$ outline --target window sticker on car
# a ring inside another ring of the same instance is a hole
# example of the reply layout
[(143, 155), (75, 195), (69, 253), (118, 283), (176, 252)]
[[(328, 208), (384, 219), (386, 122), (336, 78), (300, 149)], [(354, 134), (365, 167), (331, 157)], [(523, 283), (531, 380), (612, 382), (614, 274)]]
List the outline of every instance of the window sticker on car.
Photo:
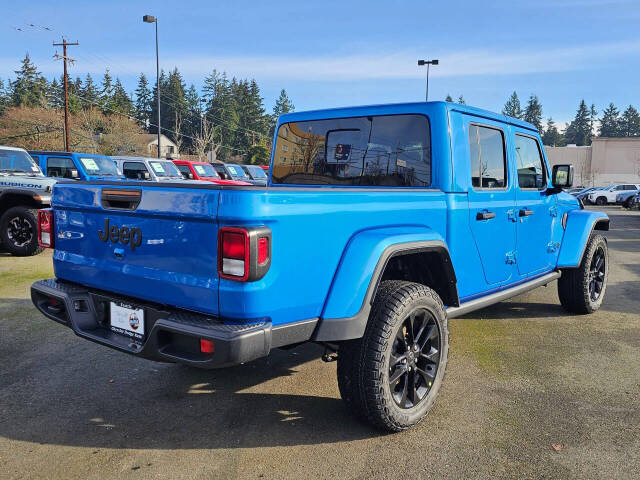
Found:
[(94, 159), (88, 158), (80, 158), (81, 163), (82, 163), (86, 170), (91, 171), (96, 171), (100, 170), (99, 166), (97, 164)]
[(194, 168), (199, 175), (203, 175), (205, 174), (205, 170), (203, 166), (199, 165), (194, 165)]
[(151, 165), (154, 171), (158, 174), (162, 174), (166, 173), (166, 172), (163, 165), (161, 163), (157, 162), (150, 162)]

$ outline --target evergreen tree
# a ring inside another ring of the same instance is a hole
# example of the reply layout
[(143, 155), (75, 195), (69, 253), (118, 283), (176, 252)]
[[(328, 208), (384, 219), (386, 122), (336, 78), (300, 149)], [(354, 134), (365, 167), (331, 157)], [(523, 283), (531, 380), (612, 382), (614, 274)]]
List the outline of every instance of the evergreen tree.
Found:
[(103, 113), (107, 114), (112, 113), (113, 105), (112, 96), (113, 98), (113, 81), (108, 69), (106, 69), (102, 82), (102, 89), (99, 96), (99, 103), (102, 108)]
[(621, 136), (628, 137), (635, 137), (640, 136), (640, 114), (632, 105), (628, 105), (630, 106), (622, 113), (621, 120), (620, 124), (621, 128), (620, 130)]
[(564, 146), (565, 142), (562, 134), (558, 130), (554, 122), (551, 117), (548, 117), (547, 124), (544, 133), (542, 136), (543, 144), (549, 146)]
[(6, 89), (5, 85), (2, 79), (0, 77), (0, 116), (3, 114), (9, 103), (9, 98)]
[[(75, 114), (79, 112), (82, 108), (82, 102), (79, 96), (82, 91), (82, 80), (78, 77), (75, 81), (70, 79), (68, 81), (68, 102), (69, 110), (71, 114)], [(64, 79), (61, 75), (61, 81), (62, 99), (64, 102)]]
[(27, 53), (21, 63), (20, 69), (16, 71), (16, 81), (10, 82), (11, 94), (10, 103), (14, 106), (41, 107), (47, 106), (48, 102), (46, 97), (48, 88), (47, 82), (37, 70), (37, 67), (31, 61), (29, 54)]
[(84, 85), (81, 95), (81, 99), (84, 109), (96, 108), (100, 101), (100, 98), (98, 90), (90, 74), (87, 74), (85, 78)]
[(281, 115), (287, 113), (292, 112), (296, 109), (288, 96), (285, 89), (282, 89), (279, 98), (277, 99), (273, 108), (273, 116), (276, 120)]
[(135, 116), (138, 124), (144, 128), (148, 128), (151, 119), (152, 101), (152, 95), (146, 76), (141, 72), (138, 82), (138, 86), (135, 92), (136, 97), (135, 108)]
[(514, 91), (505, 104), (501, 114), (519, 119), (522, 118), (523, 114), (521, 107), (520, 101), (516, 92)]
[(186, 121), (182, 131), (185, 135), (184, 141), (188, 149), (192, 153), (196, 153), (196, 148), (195, 139), (198, 138), (203, 128), (202, 108), (199, 95), (195, 85), (191, 84), (185, 94), (185, 99), (187, 106)]
[(292, 112), (296, 109), (293, 104), (287, 95), (286, 90), (282, 89), (279, 97), (276, 101), (272, 113), (271, 118), (269, 118), (269, 127), (268, 129), (270, 137), (273, 137), (274, 132), (276, 123), (279, 116), (286, 113)]
[(543, 130), (542, 121), (542, 107), (536, 95), (532, 94), (529, 98), (524, 114), (523, 119), (528, 122), (535, 126), (542, 135)]
[(54, 108), (64, 108), (64, 93), (63, 88), (55, 77), (54, 77), (49, 86), (48, 93), (49, 104)]
[(113, 87), (111, 99), (111, 105), (112, 113), (119, 113), (125, 115), (129, 117), (133, 117), (135, 112), (133, 102), (124, 89), (119, 78), (116, 78), (116, 81)]
[(599, 136), (602, 137), (609, 137), (614, 138), (620, 136), (620, 127), (621, 129), (620, 120), (620, 113), (613, 103), (610, 103), (608, 107), (603, 112), (602, 118), (600, 119)]
[(463, 95), (460, 95), (457, 101), (458, 105), (459, 104), (465, 105), (466, 103), (463, 97)]
[(171, 138), (175, 143), (181, 146), (184, 140), (183, 134), (182, 130), (187, 122), (186, 122), (188, 106), (185, 97), (185, 84), (180, 73), (176, 67), (167, 77), (161, 80), (161, 118), (163, 129), (167, 129), (164, 134)]
[(575, 117), (573, 121), (568, 125), (564, 135), (567, 143), (571, 144), (575, 144), (578, 146), (590, 145), (592, 136), (591, 129), (591, 116), (590, 111), (583, 99), (580, 104)]
[[(203, 97), (206, 107), (206, 114), (209, 121), (213, 123), (216, 131), (215, 136), (216, 143), (227, 148), (221, 148), (218, 154), (219, 158), (224, 159), (228, 157), (231, 151), (230, 148), (234, 142), (238, 124), (238, 110), (235, 99), (232, 93), (232, 88), (235, 88), (228, 79), (226, 73), (220, 73), (213, 69), (213, 72), (205, 78), (203, 89)], [(238, 85), (234, 78), (233, 85)]]
[(453, 103), (453, 98), (449, 95), (451, 94), (447, 94), (446, 98), (445, 99), (446, 102), (450, 102)]
[[(149, 133), (157, 133), (158, 129), (157, 125), (157, 104), (158, 94), (157, 83), (153, 87), (152, 94), (151, 113), (149, 129)], [(166, 76), (165, 72), (161, 69), (159, 81), (161, 89), (161, 91), (166, 83)], [(164, 108), (164, 93), (161, 97), (163, 104), (161, 106), (161, 115)], [(162, 125), (166, 126), (163, 122)]]

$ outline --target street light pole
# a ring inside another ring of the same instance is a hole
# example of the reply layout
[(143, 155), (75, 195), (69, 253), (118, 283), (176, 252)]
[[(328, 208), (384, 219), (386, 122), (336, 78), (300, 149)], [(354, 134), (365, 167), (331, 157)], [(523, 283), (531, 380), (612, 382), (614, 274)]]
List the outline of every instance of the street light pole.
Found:
[(429, 81), (429, 70), (431, 65), (436, 65), (440, 64), (438, 59), (434, 59), (432, 60), (418, 60), (418, 66), (422, 66), (427, 65), (426, 86), (426, 92), (425, 101), (428, 101)]
[(158, 143), (157, 154), (158, 158), (161, 158), (161, 122), (160, 99), (160, 85), (159, 81), (160, 77), (159, 60), (158, 37), (158, 23), (157, 18), (151, 15), (144, 15), (142, 20), (146, 23), (155, 23), (155, 32), (156, 54), (157, 85), (157, 145)]

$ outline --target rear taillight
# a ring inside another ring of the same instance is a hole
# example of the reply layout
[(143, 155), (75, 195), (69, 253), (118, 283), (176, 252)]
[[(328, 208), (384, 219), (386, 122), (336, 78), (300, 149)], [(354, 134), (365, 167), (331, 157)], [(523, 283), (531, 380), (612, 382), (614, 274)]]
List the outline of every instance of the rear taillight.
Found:
[(38, 210), (38, 242), (41, 247), (46, 248), (54, 248), (53, 223), (53, 210), (49, 208)]
[(257, 280), (263, 277), (269, 269), (271, 257), (271, 230), (267, 227), (221, 227), (218, 236), (218, 273), (221, 278), (243, 282)]

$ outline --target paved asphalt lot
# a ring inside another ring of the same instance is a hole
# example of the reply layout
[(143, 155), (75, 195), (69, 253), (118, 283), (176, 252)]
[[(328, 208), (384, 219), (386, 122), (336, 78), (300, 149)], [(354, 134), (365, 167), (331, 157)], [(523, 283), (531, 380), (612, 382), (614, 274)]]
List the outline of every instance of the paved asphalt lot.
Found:
[(28, 286), (35, 280), (51, 276), (50, 252), (22, 260), (0, 254), (0, 478), (80, 478), (84, 479), (317, 478), (640, 478), (640, 212), (626, 213), (610, 207), (612, 230), (607, 233), (611, 254), (610, 281), (602, 310), (592, 316), (569, 316), (560, 308), (554, 284), (451, 322), (451, 356), (443, 390), (430, 415), (413, 430), (398, 434), (381, 434), (349, 417), (339, 398), (334, 364), (323, 364), (319, 347), (310, 344), (291, 351), (275, 351), (270, 357), (228, 370), (205, 371), (137, 359), (80, 339), (37, 313), (28, 298)]

